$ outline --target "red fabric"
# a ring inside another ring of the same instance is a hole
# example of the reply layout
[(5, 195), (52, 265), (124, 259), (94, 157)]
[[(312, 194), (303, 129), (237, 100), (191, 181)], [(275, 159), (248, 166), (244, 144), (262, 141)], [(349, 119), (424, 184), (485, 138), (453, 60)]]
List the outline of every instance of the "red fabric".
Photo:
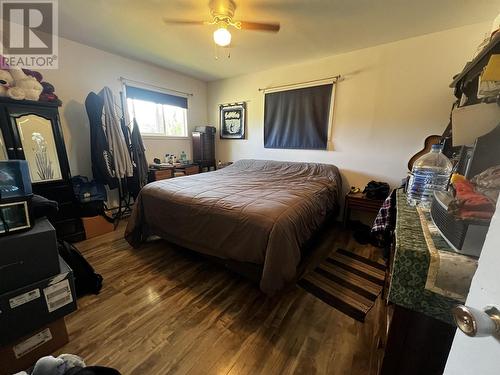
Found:
[(495, 206), (489, 198), (482, 194), (475, 191), (472, 183), (466, 180), (462, 180), (460, 181), (456, 181), (453, 185), (456, 192), (455, 201), (458, 207), (458, 216), (464, 219), (466, 218), (491, 219), (495, 210)]

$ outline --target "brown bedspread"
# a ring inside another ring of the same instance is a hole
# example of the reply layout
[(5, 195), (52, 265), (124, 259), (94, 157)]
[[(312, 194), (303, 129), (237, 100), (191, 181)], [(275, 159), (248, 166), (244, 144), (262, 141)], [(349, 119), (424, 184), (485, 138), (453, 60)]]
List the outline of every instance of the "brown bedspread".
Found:
[(125, 233), (126, 238), (130, 244), (136, 247), (150, 235), (157, 234), (167, 240), (192, 250), (220, 258), (253, 263), (264, 266), (259, 288), (265, 293), (272, 294), (281, 289), (287, 283), (293, 281), (301, 258), (301, 247), (323, 223), (328, 214), (337, 208), (341, 185), (341, 179), (338, 169), (333, 165), (255, 160), (240, 160), (232, 165), (218, 171), (154, 182), (144, 187), (140, 193)]

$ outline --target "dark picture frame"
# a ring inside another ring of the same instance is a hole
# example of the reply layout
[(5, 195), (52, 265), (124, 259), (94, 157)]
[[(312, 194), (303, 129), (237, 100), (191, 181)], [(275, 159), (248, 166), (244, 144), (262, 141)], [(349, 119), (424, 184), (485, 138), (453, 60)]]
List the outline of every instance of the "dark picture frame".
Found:
[(236, 103), (224, 104), (219, 105), (219, 115), (220, 139), (245, 139), (246, 135), (246, 102), (240, 102)]

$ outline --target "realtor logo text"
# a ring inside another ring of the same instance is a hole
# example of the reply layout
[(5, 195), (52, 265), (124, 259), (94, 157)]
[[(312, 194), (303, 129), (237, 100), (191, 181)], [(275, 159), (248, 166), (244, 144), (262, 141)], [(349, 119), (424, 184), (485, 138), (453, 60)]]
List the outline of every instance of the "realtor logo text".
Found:
[(57, 1), (53, 0), (24, 1), (16, 0), (0, 0), (1, 18), (1, 58), (0, 65), (13, 67), (51, 69), (57, 68), (58, 41), (57, 36)]

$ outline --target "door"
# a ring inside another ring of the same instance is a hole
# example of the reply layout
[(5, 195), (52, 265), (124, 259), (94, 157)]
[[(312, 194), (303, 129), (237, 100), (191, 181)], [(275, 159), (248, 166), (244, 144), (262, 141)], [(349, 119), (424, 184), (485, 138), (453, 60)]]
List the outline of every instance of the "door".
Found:
[[(500, 374), (500, 339), (492, 337), (469, 337), (457, 329), (444, 373), (448, 375), (496, 375)], [(478, 309), (493, 305), (500, 308), (500, 199), (497, 204), (496, 212), (492, 220), (481, 255), (478, 268), (472, 282), (466, 305)]]

